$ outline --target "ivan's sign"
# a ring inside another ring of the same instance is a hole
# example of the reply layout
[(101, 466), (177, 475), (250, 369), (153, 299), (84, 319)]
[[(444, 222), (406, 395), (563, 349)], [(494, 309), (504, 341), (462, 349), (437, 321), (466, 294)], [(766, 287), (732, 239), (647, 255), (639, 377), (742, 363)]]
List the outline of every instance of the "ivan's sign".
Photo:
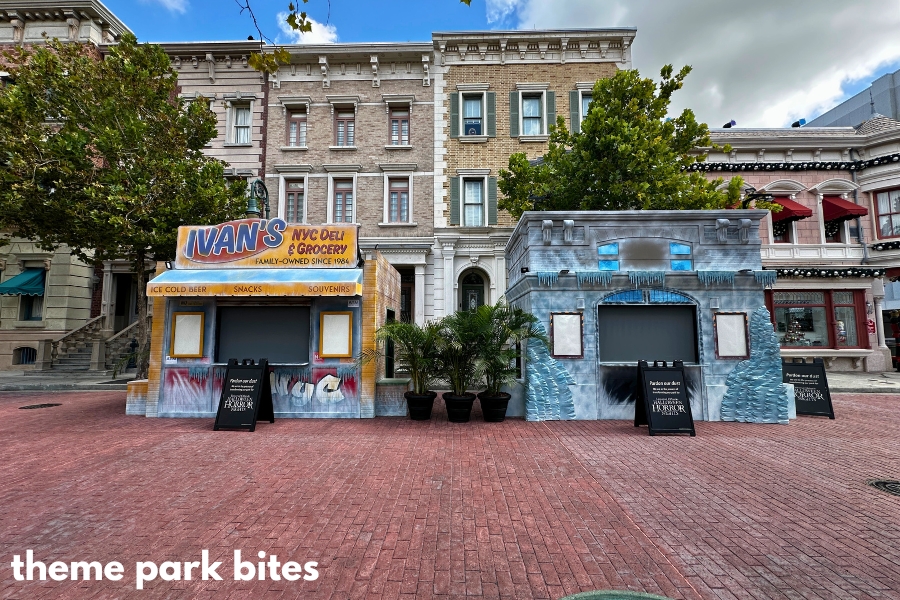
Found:
[(262, 359), (256, 364), (251, 360), (245, 358), (240, 365), (236, 359), (229, 359), (215, 423), (214, 430), (222, 428), (233, 429), (247, 428), (253, 433), (258, 419), (274, 422), (274, 413), (269, 379), (267, 359)]
[(695, 431), (690, 404), (687, 397), (685, 373), (681, 361), (675, 361), (672, 366), (667, 366), (664, 361), (660, 367), (655, 361), (652, 367), (645, 361), (638, 361), (638, 394), (635, 410), (635, 428), (647, 423), (650, 436), (660, 433), (685, 433), (695, 437)]
[(207, 227), (193, 226), (179, 227), (176, 263), (177, 268), (186, 269), (235, 268), (357, 268), (357, 225), (334, 225), (312, 226), (288, 225), (283, 219), (244, 219)]
[(797, 414), (811, 416), (827, 416), (831, 419), (835, 419), (829, 388), (827, 382), (824, 363), (821, 358), (817, 358), (811, 363), (804, 362), (800, 363), (783, 361), (782, 365), (783, 375), (783, 383), (789, 383), (794, 385), (794, 394)]

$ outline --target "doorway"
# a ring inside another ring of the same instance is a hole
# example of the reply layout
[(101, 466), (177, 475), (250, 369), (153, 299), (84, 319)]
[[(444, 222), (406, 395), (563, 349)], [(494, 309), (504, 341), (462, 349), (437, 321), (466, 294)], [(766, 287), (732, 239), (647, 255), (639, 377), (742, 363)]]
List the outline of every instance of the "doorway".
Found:
[(129, 273), (114, 273), (115, 294), (113, 318), (113, 326), (114, 332), (118, 332), (125, 328), (137, 320), (136, 302), (137, 294), (137, 285), (133, 274)]
[(470, 271), (461, 275), (459, 310), (466, 310), (473, 311), (484, 304), (485, 290), (485, 280), (478, 272)]

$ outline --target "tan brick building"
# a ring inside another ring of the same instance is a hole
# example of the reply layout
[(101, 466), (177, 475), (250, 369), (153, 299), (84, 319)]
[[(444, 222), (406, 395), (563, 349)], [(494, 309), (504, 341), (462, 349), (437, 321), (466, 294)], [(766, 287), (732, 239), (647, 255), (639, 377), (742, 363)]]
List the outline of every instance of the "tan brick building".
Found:
[(545, 154), (548, 148), (549, 126), (555, 124), (557, 115), (564, 116), (568, 128), (577, 128), (595, 81), (631, 67), (630, 47), (637, 31), (631, 27), (597, 30), (442, 32), (433, 34), (435, 111), (434, 118), (435, 152), (434, 181), (434, 316), (440, 317), (465, 306), (496, 302), (506, 289), (505, 247), (515, 223), (506, 212), (497, 210), (497, 178), (500, 170), (507, 167), (510, 155), (523, 151), (531, 159)]

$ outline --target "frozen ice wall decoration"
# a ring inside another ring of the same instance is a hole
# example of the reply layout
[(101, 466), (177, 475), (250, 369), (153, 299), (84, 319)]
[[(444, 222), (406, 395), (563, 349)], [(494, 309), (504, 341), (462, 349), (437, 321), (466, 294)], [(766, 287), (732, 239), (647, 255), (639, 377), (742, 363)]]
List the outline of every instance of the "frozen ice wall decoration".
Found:
[(576, 275), (579, 289), (585, 284), (594, 285), (601, 285), (606, 286), (610, 285), (612, 278), (615, 273), (611, 271), (578, 271)]
[(665, 271), (630, 271), (628, 274), (630, 282), (636, 287), (641, 286), (660, 285), (660, 286), (664, 285), (665, 277)]
[(698, 270), (697, 273), (698, 279), (707, 287), (714, 284), (729, 284), (733, 286), (735, 273), (731, 271)]
[(757, 282), (765, 287), (771, 287), (775, 285), (777, 278), (777, 272), (770, 270), (757, 270), (753, 272)]
[(727, 390), (723, 399), (721, 409), (722, 420), (729, 421), (760, 423), (788, 423), (788, 394), (782, 382), (782, 367), (779, 344), (771, 322), (770, 314), (765, 307), (760, 307), (753, 312), (750, 319), (750, 359), (739, 362), (726, 379)]
[[(540, 342), (532, 341), (527, 344), (525, 416), (527, 421), (562, 420), (575, 420), (575, 413), (573, 395), (568, 386), (577, 383), (560, 363), (552, 358), (546, 346)], [(536, 325), (542, 333), (547, 334), (542, 324)]]
[(558, 277), (558, 272), (538, 272), (537, 275), (539, 284), (544, 286), (551, 287), (557, 283)]

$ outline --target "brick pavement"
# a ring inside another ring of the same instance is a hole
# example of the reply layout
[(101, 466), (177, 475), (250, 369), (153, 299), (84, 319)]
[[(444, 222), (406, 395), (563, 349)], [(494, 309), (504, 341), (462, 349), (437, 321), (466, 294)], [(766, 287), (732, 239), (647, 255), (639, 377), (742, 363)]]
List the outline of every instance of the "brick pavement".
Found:
[[(788, 426), (697, 422), (697, 437), (650, 437), (625, 422), (481, 423), (477, 407), (471, 424), (449, 424), (441, 409), (426, 424), (397, 418), (366, 420), (283, 420), (259, 425), (256, 432), (211, 432), (212, 420), (152, 419), (125, 416), (122, 392), (0, 393), (0, 508), (0, 598), (554, 598), (589, 589), (622, 588), (682, 598), (774, 599), (783, 598), (900, 598), (900, 499), (865, 486), (867, 478), (900, 478), (898, 395), (836, 395), (837, 420), (804, 417)], [(31, 548), (42, 561), (118, 560), (126, 567), (123, 581), (15, 582), (9, 565), (13, 555)], [(253, 561), (258, 550), (297, 562), (319, 561), (317, 581), (233, 581), (232, 550)], [(200, 561), (200, 549), (208, 549), (224, 581), (148, 582), (144, 591), (135, 591), (135, 561)], [(61, 407), (24, 411), (19, 405), (62, 401)]]

